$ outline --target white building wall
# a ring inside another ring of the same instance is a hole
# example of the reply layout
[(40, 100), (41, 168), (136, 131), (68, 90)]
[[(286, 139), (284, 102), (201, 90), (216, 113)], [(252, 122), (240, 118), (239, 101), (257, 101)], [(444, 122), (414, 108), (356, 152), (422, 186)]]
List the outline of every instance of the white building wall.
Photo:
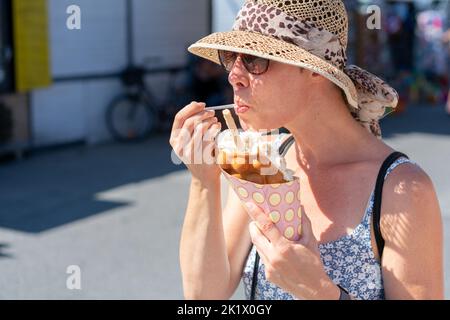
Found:
[[(49, 26), (50, 32), (52, 77), (63, 77), (115, 73), (125, 67), (127, 61), (125, 8), (126, 0), (49, 0)], [(110, 138), (105, 125), (104, 116), (105, 108), (115, 95), (121, 92), (119, 79), (99, 79), (101, 80), (75, 81), (55, 83), (51, 87), (31, 92), (31, 116), (34, 146), (41, 146), (85, 140), (89, 143), (98, 143)], [(137, 63), (145, 63), (148, 68), (157, 68), (182, 65), (186, 62), (188, 45), (207, 34), (209, 26), (208, 0), (133, 0), (135, 53), (134, 58)], [(68, 30), (65, 25), (68, 15), (66, 11), (67, 7), (74, 4), (81, 8), (81, 30)], [(152, 85), (167, 87), (162, 81), (153, 80)], [(155, 92), (164, 92), (155, 87)]]
[[(54, 77), (114, 72), (126, 65), (126, 47), (125, 0), (49, 0), (49, 22), (51, 49), (52, 73)], [(81, 30), (69, 30), (66, 26), (67, 15), (66, 8), (73, 4), (78, 5), (81, 9)]]
[(83, 139), (86, 131), (84, 120), (83, 99), (82, 83), (62, 83), (50, 87), (46, 89), (34, 91), (31, 96), (31, 126), (33, 142), (35, 146), (63, 143)]
[[(207, 4), (209, 0), (161, 0), (157, 1), (153, 0), (134, 0), (134, 31), (136, 46), (135, 61), (139, 63), (144, 63), (150, 67), (162, 67), (185, 64), (188, 52), (186, 50), (189, 45), (207, 35), (209, 30), (209, 8)], [(160, 2), (160, 6), (155, 4)]]

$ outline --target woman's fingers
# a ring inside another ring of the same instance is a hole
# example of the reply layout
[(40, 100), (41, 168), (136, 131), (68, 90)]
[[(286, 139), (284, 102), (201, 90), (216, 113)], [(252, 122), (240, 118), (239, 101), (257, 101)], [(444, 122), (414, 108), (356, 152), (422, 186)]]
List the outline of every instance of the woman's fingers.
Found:
[(214, 111), (203, 111), (199, 113), (192, 116), (184, 122), (182, 129), (186, 129), (187, 131), (188, 132), (192, 134), (193, 131), (198, 124), (201, 124), (202, 121), (209, 119), (214, 117), (215, 113)]
[(216, 163), (214, 153), (216, 145), (214, 139), (220, 131), (221, 127), (216, 117), (214, 117), (215, 112), (211, 110), (205, 110), (206, 104), (202, 103), (193, 102), (178, 112), (175, 117), (169, 142), (178, 158), (181, 159), (191, 172), (193, 176), (195, 176), (202, 180), (208, 180), (216, 177), (220, 175), (220, 170)]
[(252, 221), (249, 225), (249, 231), (251, 238), (252, 241), (255, 246), (257, 251), (260, 255), (261, 259), (266, 266), (269, 264), (269, 260), (266, 254), (269, 247), (270, 247), (270, 243), (269, 242), (264, 236), (257, 225), (256, 221)]
[(194, 131), (192, 138), (192, 149), (195, 155), (197, 155), (197, 158), (201, 157), (201, 161), (203, 161), (203, 147), (205, 142), (207, 142), (205, 138), (205, 134), (208, 129), (214, 124), (218, 123), (218, 119), (215, 117), (207, 119), (196, 125)]
[(193, 134), (188, 143), (186, 143), (182, 151), (183, 155), (182, 158), (184, 158), (187, 164), (201, 164), (206, 161), (208, 164), (210, 159), (204, 159), (205, 154), (207, 154), (208, 150), (205, 151), (205, 145), (207, 146), (208, 141), (212, 141), (208, 136), (207, 130), (211, 129), (216, 131), (220, 131), (220, 125), (217, 118), (213, 117), (196, 124)]
[(180, 129), (172, 131), (171, 137), (171, 141), (176, 141), (177, 139), (183, 141), (189, 140), (192, 138), (195, 127), (203, 121), (214, 117), (214, 111), (203, 111), (196, 114), (185, 120), (183, 125)]
[(169, 142), (172, 147), (177, 155), (180, 157), (179, 150), (186, 147), (186, 146), (192, 138), (193, 132), (196, 124), (201, 123), (203, 120), (214, 117), (214, 111), (208, 111), (204, 110), (205, 104), (194, 102), (179, 111), (175, 118)]
[(216, 117), (212, 117), (204, 120), (200, 123), (197, 124), (195, 128), (193, 137), (195, 137), (197, 134), (197, 137), (202, 136), (204, 136), (206, 132), (213, 124), (218, 123), (218, 119)]
[(256, 206), (253, 202), (250, 201), (245, 203), (246, 208), (249, 215), (257, 224), (262, 233), (272, 244), (276, 245), (284, 240), (283, 236), (273, 223), (268, 216), (260, 207)]
[(172, 129), (172, 133), (176, 130), (178, 130), (182, 128), (185, 121), (192, 116), (204, 110), (207, 104), (203, 103), (199, 103), (194, 101), (179, 111), (176, 115), (174, 119), (174, 121)]
[(215, 137), (220, 133), (221, 129), (221, 123), (217, 121), (210, 126), (202, 129), (204, 131), (203, 136), (204, 143), (202, 149), (203, 156), (202, 161), (204, 164), (211, 165), (217, 164), (216, 161), (216, 155), (218, 154), (216, 151)]

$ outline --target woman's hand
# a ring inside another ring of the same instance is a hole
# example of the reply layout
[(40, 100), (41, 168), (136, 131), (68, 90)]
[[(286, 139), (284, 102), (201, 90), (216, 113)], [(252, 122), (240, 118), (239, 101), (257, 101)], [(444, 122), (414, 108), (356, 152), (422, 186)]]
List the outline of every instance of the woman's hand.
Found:
[(214, 111), (205, 111), (205, 103), (192, 102), (177, 113), (173, 125), (170, 140), (170, 144), (176, 154), (185, 164), (192, 174), (193, 178), (197, 179), (203, 183), (211, 182), (219, 178), (220, 174), (220, 169), (216, 162), (216, 158), (214, 154), (215, 143), (214, 142), (216, 135), (220, 132), (221, 124), (214, 115)]
[(333, 283), (326, 273), (321, 260), (317, 241), (312, 233), (311, 224), (306, 214), (302, 214), (302, 234), (301, 239), (297, 242), (290, 241), (283, 237), (283, 236), (263, 210), (251, 202), (246, 203), (247, 210), (250, 216), (254, 221), (249, 226), (251, 238), (265, 266), (265, 271), (266, 279), (299, 299), (339, 299), (340, 291), (338, 287)]

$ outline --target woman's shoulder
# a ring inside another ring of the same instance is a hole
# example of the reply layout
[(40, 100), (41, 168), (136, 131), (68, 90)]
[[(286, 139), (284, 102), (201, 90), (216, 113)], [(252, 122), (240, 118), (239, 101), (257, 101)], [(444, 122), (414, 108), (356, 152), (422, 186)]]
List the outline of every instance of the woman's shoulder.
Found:
[[(436, 192), (433, 182), (429, 175), (416, 163), (412, 161), (402, 161), (387, 176), (383, 187), (381, 225), (383, 236), (388, 239), (396, 234), (399, 228), (408, 226), (412, 230), (418, 228), (422, 228), (426, 225), (433, 227), (438, 227), (440, 216), (440, 210)], [(430, 225), (435, 221), (434, 226)]]
[[(414, 296), (420, 299), (441, 299), (443, 295), (443, 275), (442, 252), (443, 230), (441, 213), (436, 193), (431, 178), (420, 166), (413, 162), (404, 162), (397, 166), (386, 179), (383, 191), (383, 200), (381, 206), (381, 232), (385, 242), (382, 262), (383, 270), (383, 279), (386, 295), (393, 299), (409, 299)], [(432, 270), (432, 272), (424, 272), (424, 270)]]
[(421, 166), (412, 160), (401, 157), (391, 165), (390, 171), (385, 180), (384, 187), (387, 191), (394, 191), (394, 195), (401, 194), (410, 197), (423, 197), (428, 192), (434, 188), (433, 183), (430, 177)]

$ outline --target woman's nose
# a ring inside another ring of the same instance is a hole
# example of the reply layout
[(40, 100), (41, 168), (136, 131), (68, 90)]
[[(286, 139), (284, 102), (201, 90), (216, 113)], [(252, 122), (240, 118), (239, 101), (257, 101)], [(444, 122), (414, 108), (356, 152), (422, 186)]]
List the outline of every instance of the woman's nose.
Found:
[(245, 67), (240, 56), (238, 56), (234, 63), (232, 68), (229, 74), (228, 79), (229, 83), (232, 85), (235, 90), (239, 88), (240, 87), (247, 87), (249, 83), (248, 74), (248, 72)]

